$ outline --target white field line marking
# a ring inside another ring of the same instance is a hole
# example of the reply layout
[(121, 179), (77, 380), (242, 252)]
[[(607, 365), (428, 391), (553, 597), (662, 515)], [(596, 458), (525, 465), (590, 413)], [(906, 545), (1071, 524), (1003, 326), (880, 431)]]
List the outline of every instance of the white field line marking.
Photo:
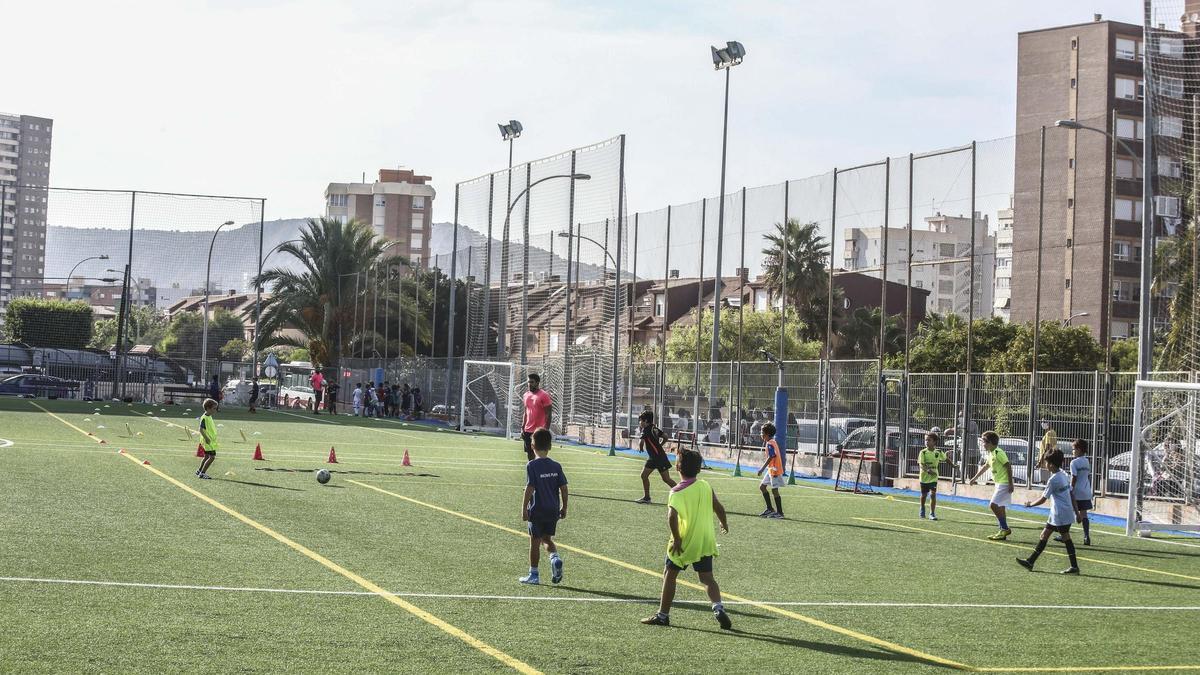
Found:
[(0, 439), (0, 448), (5, 448), (13, 446), (14, 442), (12, 440), (4, 439)]
[[(792, 606), (825, 607), (981, 609), (1023, 609), (1121, 611), (1200, 611), (1200, 606), (1132, 606), (1028, 604), (945, 603), (846, 601), (771, 601), (771, 605)], [(146, 589), (212, 591), (314, 595), (329, 595), (375, 597), (377, 593), (365, 591), (193, 585), (24, 577), (0, 577), (1, 582), (137, 588)], [(604, 598), (577, 596), (539, 596), (403, 592), (386, 591), (387, 595), (398, 597), (471, 600), (528, 601), (635, 604), (653, 604), (658, 602), (658, 598)], [(692, 600), (678, 600), (680, 604), (708, 605), (708, 601)], [(726, 601), (727, 605), (763, 604), (758, 602)]]

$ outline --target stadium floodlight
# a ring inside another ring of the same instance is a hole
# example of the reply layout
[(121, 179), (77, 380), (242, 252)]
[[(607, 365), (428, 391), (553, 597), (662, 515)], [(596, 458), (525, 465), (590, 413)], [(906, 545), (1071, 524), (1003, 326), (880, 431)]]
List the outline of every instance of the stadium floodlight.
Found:
[(522, 124), (516, 120), (509, 120), (508, 124), (500, 123), (498, 125), (503, 140), (510, 141), (521, 136), (523, 129)]
[(203, 316), (202, 349), (201, 367), (202, 381), (207, 387), (207, 356), (209, 313), (209, 302), (211, 279), (211, 257), (216, 238), (222, 228), (235, 224), (230, 219), (217, 227), (211, 238), (206, 267), (206, 281), (204, 291)]
[(740, 42), (734, 41), (728, 41), (725, 48), (711, 47), (712, 59), (715, 69), (719, 70), (733, 67), (741, 63), (746, 53), (744, 47)]

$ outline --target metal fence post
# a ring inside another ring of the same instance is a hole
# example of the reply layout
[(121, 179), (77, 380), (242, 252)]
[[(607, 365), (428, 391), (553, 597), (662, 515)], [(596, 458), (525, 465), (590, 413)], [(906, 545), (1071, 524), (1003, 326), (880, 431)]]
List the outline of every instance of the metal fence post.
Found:
[(620, 388), (618, 378), (620, 343), (620, 302), (623, 229), (624, 221), (624, 173), (625, 151), (625, 137), (623, 133), (620, 137), (620, 150), (616, 245), (614, 297), (614, 316), (612, 370), (612, 390), (609, 455), (615, 455), (618, 400)]

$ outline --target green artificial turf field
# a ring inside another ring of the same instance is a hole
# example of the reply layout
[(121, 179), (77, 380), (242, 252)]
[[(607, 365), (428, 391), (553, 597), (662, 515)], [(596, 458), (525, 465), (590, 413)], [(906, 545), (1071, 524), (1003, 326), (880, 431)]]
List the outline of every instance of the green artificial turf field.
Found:
[[(763, 505), (754, 479), (704, 472), (731, 514), (715, 568), (735, 629), (720, 631), (698, 586), (680, 587), (671, 628), (641, 626), (657, 601), (666, 542), (665, 485), (653, 478), (654, 505), (638, 506), (640, 460), (566, 446), (553, 449), (570, 481), (570, 512), (557, 534), (566, 567), (561, 585), (524, 586), (516, 581), (527, 569), (527, 543), (519, 509), (525, 469), (520, 443), (372, 420), (233, 410), (218, 414), (221, 448), (209, 482), (196, 479), (195, 437), (185, 440), (199, 408), (0, 399), (0, 466), (4, 537), (0, 537), (0, 670), (37, 672), (312, 671), (470, 672), (510, 668), (551, 673), (1008, 671), (1200, 668), (1200, 541), (1128, 540), (1111, 527), (1094, 526), (1095, 547), (1080, 547), (1082, 577), (1059, 576), (1066, 563), (1061, 545), (1051, 544), (1032, 575), (1013, 561), (1028, 552), (1040, 527), (1038, 514), (1016, 514), (1014, 537), (1007, 543), (988, 542), (995, 525), (982, 506), (943, 502), (938, 523), (919, 520), (912, 497), (858, 496), (831, 492), (827, 483), (802, 483), (784, 490), (785, 521), (756, 518)], [(323, 466), (334, 470), (332, 483), (321, 487), (312, 473)], [(259, 442), (267, 461), (250, 460)], [(341, 462), (325, 464), (331, 445)], [(407, 449), (413, 466), (401, 466)]]

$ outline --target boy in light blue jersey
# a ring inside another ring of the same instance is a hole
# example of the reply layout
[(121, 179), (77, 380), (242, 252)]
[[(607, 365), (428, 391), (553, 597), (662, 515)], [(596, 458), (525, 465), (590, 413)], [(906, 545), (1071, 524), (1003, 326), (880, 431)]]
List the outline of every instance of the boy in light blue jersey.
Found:
[(1055, 532), (1059, 533), (1066, 548), (1071, 567), (1061, 572), (1068, 575), (1078, 575), (1080, 571), (1078, 565), (1075, 548), (1069, 533), (1070, 527), (1076, 516), (1072, 491), (1071, 482), (1066, 473), (1061, 470), (1064, 460), (1062, 452), (1054, 448), (1045, 457), (1047, 465), (1052, 474), (1041, 497), (1033, 502), (1026, 502), (1025, 507), (1035, 507), (1050, 500), (1050, 514), (1033, 553), (1026, 559), (1018, 557), (1016, 562), (1032, 572), (1036, 560), (1044, 550), (1051, 534)]
[[(1076, 516), (1076, 522), (1082, 525), (1084, 536), (1084, 545), (1091, 546), (1089, 511), (1093, 509), (1093, 493), (1090, 461), (1087, 456), (1089, 449), (1087, 441), (1083, 439), (1077, 439), (1072, 443), (1073, 457), (1069, 465), (1071, 478), (1072, 494)], [(1056, 541), (1062, 541), (1062, 537), (1056, 537)]]

